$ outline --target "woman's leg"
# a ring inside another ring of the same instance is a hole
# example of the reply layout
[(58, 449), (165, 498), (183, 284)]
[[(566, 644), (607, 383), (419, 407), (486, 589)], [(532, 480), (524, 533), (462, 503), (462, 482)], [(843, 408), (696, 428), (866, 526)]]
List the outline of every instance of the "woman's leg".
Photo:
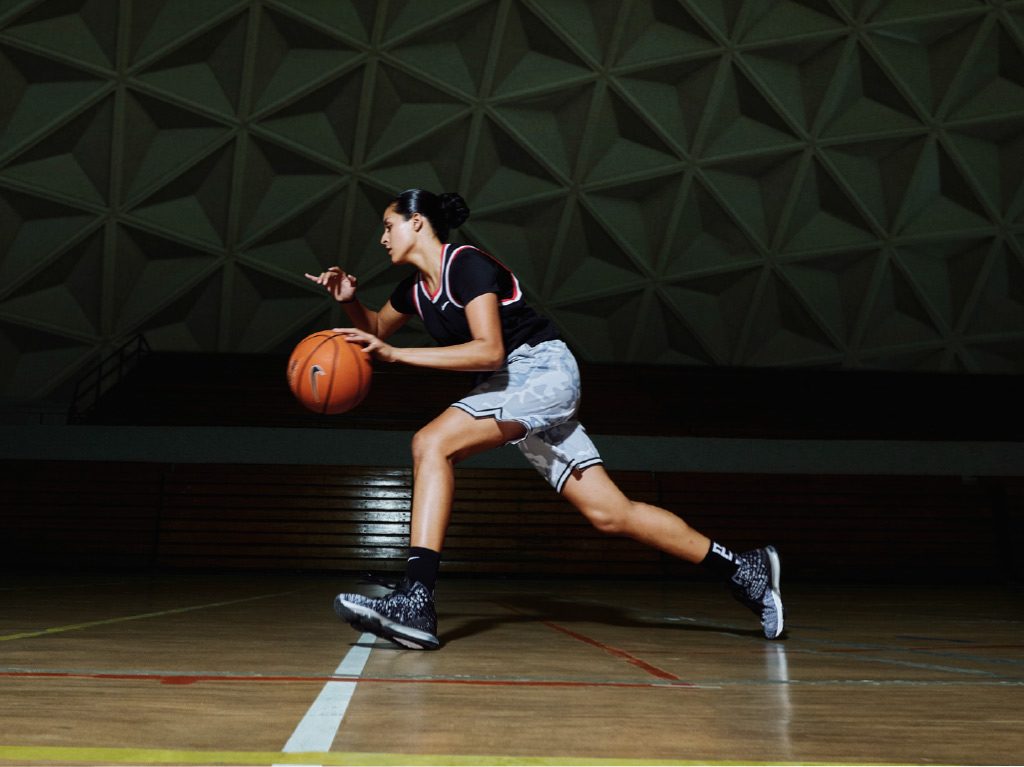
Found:
[(565, 484), (561, 493), (599, 530), (609, 534), (627, 536), (677, 557), (696, 564), (702, 563), (709, 552), (712, 540), (691, 527), (681, 518), (662, 508), (629, 499), (612, 480), (600, 464), (572, 474)]
[(406, 577), (393, 592), (382, 597), (343, 593), (336, 596), (334, 607), (339, 616), (358, 629), (388, 638), (413, 649), (435, 649), (440, 645), (433, 596), (433, 586), (451, 510), (454, 482), (454, 464), (470, 456), (523, 436), (526, 427), (514, 422), (499, 422), (492, 418), (477, 419), (462, 410), (451, 407), (418, 432), (413, 441), (414, 478), (410, 557), (406, 566)]
[(496, 420), (492, 418), (477, 419), (462, 410), (453, 407), (448, 409), (415, 434), (412, 445), (414, 481), (410, 539), (410, 545), (441, 552), (450, 517), (454, 485), (454, 464), (478, 453), (501, 446), (524, 435), (525, 427), (517, 422)]
[(601, 465), (594, 465), (571, 475), (562, 489), (563, 496), (585, 515), (596, 528), (606, 533), (627, 536), (687, 561), (705, 565), (713, 572), (726, 579), (737, 598), (760, 617), (765, 637), (774, 640), (782, 635), (784, 628), (784, 614), (780, 589), (780, 563), (777, 551), (771, 545), (738, 555), (719, 545), (692, 528), (680, 518), (662, 508), (629, 499), (614, 483)]

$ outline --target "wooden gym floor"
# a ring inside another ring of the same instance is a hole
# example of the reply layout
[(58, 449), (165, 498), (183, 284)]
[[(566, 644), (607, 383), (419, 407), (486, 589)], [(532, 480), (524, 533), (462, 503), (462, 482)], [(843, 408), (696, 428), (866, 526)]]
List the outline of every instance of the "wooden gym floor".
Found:
[(789, 639), (773, 643), (761, 639), (756, 620), (713, 583), (442, 578), (438, 593), (442, 650), (431, 653), (406, 651), (358, 634), (336, 619), (330, 607), (334, 591), (355, 587), (354, 579), (316, 575), (182, 574), (18, 574), (4, 577), (0, 595), (0, 764), (382, 764), (899, 763), (1002, 764), (1024, 758), (1024, 608), (1018, 591), (989, 588), (785, 585)]

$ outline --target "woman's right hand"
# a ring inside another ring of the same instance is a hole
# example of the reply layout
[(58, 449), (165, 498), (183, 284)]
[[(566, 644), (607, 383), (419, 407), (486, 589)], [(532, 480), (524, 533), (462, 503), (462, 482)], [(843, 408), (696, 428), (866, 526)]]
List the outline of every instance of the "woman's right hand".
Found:
[(340, 267), (334, 266), (316, 276), (306, 272), (305, 277), (318, 284), (323, 285), (336, 301), (344, 303), (354, 299), (357, 285), (357, 278), (353, 275), (346, 273)]

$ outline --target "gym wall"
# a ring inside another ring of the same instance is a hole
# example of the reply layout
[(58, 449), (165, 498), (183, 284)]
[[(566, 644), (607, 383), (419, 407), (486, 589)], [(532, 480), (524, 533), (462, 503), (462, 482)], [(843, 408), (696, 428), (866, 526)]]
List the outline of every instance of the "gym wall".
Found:
[(0, 5), (0, 396), (12, 402), (63, 397), (84, 369), (140, 332), (157, 351), (281, 353), (310, 330), (336, 325), (341, 316), (301, 275), (339, 262), (359, 276), (368, 302), (382, 301), (396, 277), (378, 244), (380, 210), (394, 192), (412, 186), (461, 191), (474, 210), (460, 237), (484, 247), (518, 272), (534, 304), (551, 314), (584, 359), (594, 362), (757, 367), (775, 366), (1020, 374), (1024, 367), (1024, 8), (1022, 0), (263, 0), (1, 0)]

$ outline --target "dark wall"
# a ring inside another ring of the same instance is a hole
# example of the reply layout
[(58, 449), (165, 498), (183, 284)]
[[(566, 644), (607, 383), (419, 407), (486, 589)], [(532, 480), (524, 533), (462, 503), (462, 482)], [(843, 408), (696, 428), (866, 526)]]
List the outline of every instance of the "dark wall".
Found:
[(463, 192), (475, 213), (459, 235), (488, 249), (517, 270), (531, 299), (554, 318), (587, 361), (1020, 373), (1024, 358), (1024, 5), (1018, 0), (788, 0), (784, 2), (676, 1), (400, 0), (98, 0), (86, 3), (25, 0), (0, 4), (0, 397), (60, 397), (85, 366), (142, 331), (160, 351), (283, 352), (308, 331), (339, 324), (339, 314), (301, 275), (340, 262), (360, 277), (368, 302), (380, 302), (396, 279), (377, 244), (380, 209), (394, 191), (416, 185)]
[[(185, 568), (317, 570), (355, 572), (401, 570), (406, 555), (411, 477), (408, 469), (262, 465), (178, 465), (145, 463), (4, 461), (0, 463), (0, 550), (5, 568)], [(785, 557), (787, 579), (937, 582), (1018, 581), (1019, 549), (1006, 542), (1021, 539), (1024, 522), (1024, 478), (990, 478), (755, 475), (611, 471), (613, 477), (631, 497), (665, 506), (713, 538), (741, 550), (773, 542)], [(458, 469), (456, 499), (444, 555), (444, 572), (468, 574), (665, 576), (700, 578), (703, 572), (631, 541), (598, 533), (531, 470)]]

